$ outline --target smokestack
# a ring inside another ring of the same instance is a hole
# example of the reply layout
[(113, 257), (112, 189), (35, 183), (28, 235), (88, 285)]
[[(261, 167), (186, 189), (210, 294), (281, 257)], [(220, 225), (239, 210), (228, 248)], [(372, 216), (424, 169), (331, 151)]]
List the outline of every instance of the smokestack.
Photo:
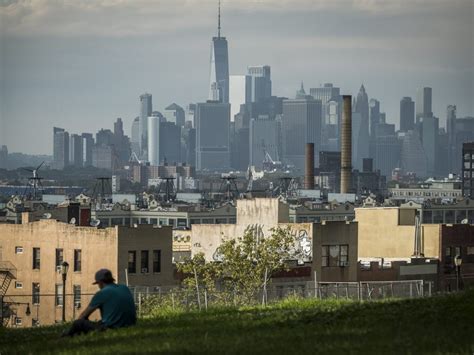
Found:
[(306, 157), (305, 172), (305, 176), (304, 183), (305, 189), (312, 190), (314, 189), (314, 143), (307, 143), (306, 146)]
[(348, 193), (350, 189), (351, 184), (352, 158), (352, 100), (351, 95), (343, 95), (343, 110), (341, 126), (341, 182), (340, 191), (342, 193)]

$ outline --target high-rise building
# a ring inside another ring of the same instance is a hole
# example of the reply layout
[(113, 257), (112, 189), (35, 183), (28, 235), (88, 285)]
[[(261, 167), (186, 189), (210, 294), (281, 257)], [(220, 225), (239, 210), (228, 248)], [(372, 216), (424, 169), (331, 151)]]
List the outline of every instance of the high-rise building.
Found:
[(227, 103), (222, 103), (214, 101), (209, 101), (205, 103), (197, 103), (195, 114), (196, 134), (196, 170), (224, 170), (230, 167), (230, 140), (229, 136), (230, 118), (230, 105)]
[(432, 108), (432, 88), (428, 87), (424, 87), (417, 90), (416, 106), (416, 124), (422, 121), (424, 117), (430, 117), (433, 115)]
[(53, 167), (56, 169), (61, 170), (69, 164), (69, 133), (62, 128), (54, 127), (53, 130)]
[(109, 129), (100, 129), (96, 134), (96, 145), (112, 146), (114, 143), (114, 133)]
[(0, 169), (7, 169), (8, 167), (8, 149), (6, 145), (2, 145), (0, 151)]
[(180, 127), (183, 127), (185, 123), (185, 112), (183, 108), (175, 103), (173, 103), (164, 109), (164, 116), (166, 119), (166, 121), (173, 123)]
[(258, 66), (249, 66), (247, 69), (247, 74), (251, 77), (250, 92), (251, 92), (250, 99), (251, 102), (258, 102), (264, 99), (269, 99), (272, 95), (271, 69), (271, 67), (267, 65), (262, 65)]
[(438, 147), (439, 125), (439, 118), (432, 116), (424, 116), (421, 123), (422, 127), (422, 142), (424, 150), (426, 155), (427, 163), (427, 171), (430, 176), (435, 176), (437, 172), (437, 153)]
[(418, 132), (414, 131), (409, 131), (402, 134), (401, 138), (402, 142), (401, 149), (401, 157), (400, 166), (404, 173), (415, 173), (417, 176), (422, 178), (427, 176), (427, 162), (425, 153)]
[(172, 122), (160, 122), (159, 135), (159, 154), (160, 162), (165, 162), (173, 164), (181, 162), (181, 126), (177, 125)]
[(96, 144), (92, 150), (92, 166), (102, 169), (112, 170), (115, 168), (114, 163), (115, 159), (113, 147), (112, 146), (100, 145)]
[(159, 142), (160, 132), (160, 121), (159, 117), (155, 116), (150, 116), (146, 119), (148, 119), (148, 136), (147, 140), (148, 146), (147, 150), (148, 152), (148, 160), (151, 166), (158, 166), (160, 162), (160, 146)]
[(450, 172), (457, 174), (461, 174), (462, 167), (461, 165), (462, 161), (458, 158), (461, 156), (463, 143), (472, 142), (474, 141), (474, 117), (468, 117), (460, 118), (456, 117), (456, 106), (448, 105), (447, 126), (447, 132), (449, 144), (449, 154)]
[[(283, 142), (283, 152), (284, 160), (289, 164), (293, 165), (301, 171), (304, 171), (305, 163), (305, 151), (306, 143), (314, 143), (315, 147), (315, 158), (319, 161), (319, 153), (321, 149), (321, 125), (322, 117), (321, 100), (315, 100), (310, 96), (304, 99), (283, 100), (282, 138)], [(317, 160), (314, 165), (319, 165)]]
[(474, 141), (469, 143), (463, 143), (462, 150), (462, 190), (463, 196), (470, 199), (474, 198)]
[(415, 124), (415, 104), (410, 97), (403, 97), (400, 102), (400, 131), (405, 132), (410, 130), (414, 130)]
[(69, 159), (70, 165), (74, 166), (75, 167), (82, 167), (83, 165), (83, 141), (82, 136), (81, 136), (77, 134), (72, 134), (70, 137), (69, 155)]
[(231, 122), (234, 122), (234, 116), (240, 112), (240, 106), (243, 104), (248, 104), (251, 100), (251, 83), (252, 77), (248, 75), (230, 75), (229, 96), (229, 102), (231, 105), (231, 117), (230, 115)]
[(354, 109), (352, 142), (353, 146), (353, 166), (355, 169), (362, 170), (363, 158), (368, 158), (370, 154), (369, 149), (369, 104), (368, 97), (364, 85), (361, 85), (359, 92), (355, 101)]
[(268, 153), (274, 161), (280, 160), (278, 150), (279, 133), (277, 121), (266, 116), (261, 116), (256, 119), (250, 119), (249, 142), (249, 147), (250, 151), (249, 160), (249, 165), (254, 166), (259, 169), (263, 169), (263, 163)]
[(118, 159), (121, 164), (125, 163), (129, 160), (131, 152), (131, 146), (129, 137), (124, 134), (123, 126), (123, 122), (121, 118), (117, 118), (116, 122), (114, 124), (114, 134), (113, 143), (115, 152)]
[(218, 32), (217, 37), (213, 37), (211, 45), (210, 66), (210, 79), (209, 100), (218, 101), (224, 103), (229, 103), (229, 75), (228, 52), (228, 44), (225, 37), (221, 37), (220, 4), (219, 1), (218, 16)]
[(83, 166), (88, 167), (88, 166), (92, 166), (92, 150), (94, 145), (94, 141), (93, 134), (89, 133), (82, 133), (81, 138), (82, 136), (82, 142), (83, 154), (82, 158), (83, 162)]
[(152, 115), (152, 95), (147, 93), (140, 95), (140, 106), (139, 127), (140, 149), (140, 156), (146, 159), (147, 157), (147, 145), (148, 129), (147, 125), (148, 121), (148, 117)]
[(138, 156), (140, 156), (140, 119), (141, 118), (137, 117), (133, 120), (131, 130), (131, 150)]
[(380, 123), (380, 103), (378, 100), (374, 99), (370, 99), (369, 104), (369, 114), (370, 132), (370, 136), (373, 140), (375, 137), (375, 133), (377, 125)]
[(401, 145), (399, 140), (395, 133), (395, 124), (378, 123), (375, 132), (375, 165), (376, 169), (380, 170), (381, 174), (382, 175), (390, 178), (392, 174), (393, 169), (398, 168), (400, 163), (400, 153)]

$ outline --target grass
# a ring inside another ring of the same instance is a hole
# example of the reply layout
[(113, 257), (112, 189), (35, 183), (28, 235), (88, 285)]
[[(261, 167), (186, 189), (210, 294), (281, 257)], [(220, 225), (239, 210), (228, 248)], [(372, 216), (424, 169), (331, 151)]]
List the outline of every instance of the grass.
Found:
[(80, 336), (71, 339), (58, 337), (63, 328), (57, 326), (26, 329), (0, 329), (0, 355), (13, 353), (30, 354), (51, 353), (74, 354), (162, 353), (257, 353), (290, 354), (296, 353), (367, 354), (474, 354), (474, 291), (423, 299), (386, 301), (363, 303), (348, 301), (289, 300), (265, 308), (259, 307), (240, 309), (223, 309), (204, 312), (166, 312), (153, 318), (141, 319), (136, 327)]

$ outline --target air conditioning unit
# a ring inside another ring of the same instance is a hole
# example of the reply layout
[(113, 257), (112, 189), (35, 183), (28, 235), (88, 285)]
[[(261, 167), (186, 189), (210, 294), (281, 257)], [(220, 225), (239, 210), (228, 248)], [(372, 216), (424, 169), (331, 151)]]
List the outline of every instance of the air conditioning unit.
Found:
[(141, 271), (143, 273), (148, 273), (148, 268), (142, 268)]

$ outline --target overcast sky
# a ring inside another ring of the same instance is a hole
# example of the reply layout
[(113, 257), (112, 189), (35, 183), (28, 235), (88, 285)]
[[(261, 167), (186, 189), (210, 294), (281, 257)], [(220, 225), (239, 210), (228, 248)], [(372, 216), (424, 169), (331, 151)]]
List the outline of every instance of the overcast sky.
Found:
[[(208, 93), (210, 39), (217, 31), (217, 0), (0, 0), (0, 144), (7, 144), (10, 151), (52, 154), (52, 126), (65, 127), (70, 133), (95, 132), (101, 127), (110, 128), (117, 117), (122, 117), (128, 134), (132, 119), (138, 115), (140, 93), (152, 92), (154, 110), (162, 110), (173, 101), (181, 105), (205, 100)], [(248, 65), (267, 64), (272, 67), (273, 94), (292, 98), (303, 79), (306, 90), (329, 81), (342, 88), (344, 94), (356, 94), (361, 84), (365, 85), (369, 98), (378, 98), (389, 122), (399, 123), (399, 102), (402, 96), (415, 96), (417, 86), (433, 87), (434, 112), (444, 126), (447, 104), (457, 104), (458, 116), (474, 115), (474, 0), (222, 0), (222, 34), (228, 38), (230, 74), (244, 74)]]

